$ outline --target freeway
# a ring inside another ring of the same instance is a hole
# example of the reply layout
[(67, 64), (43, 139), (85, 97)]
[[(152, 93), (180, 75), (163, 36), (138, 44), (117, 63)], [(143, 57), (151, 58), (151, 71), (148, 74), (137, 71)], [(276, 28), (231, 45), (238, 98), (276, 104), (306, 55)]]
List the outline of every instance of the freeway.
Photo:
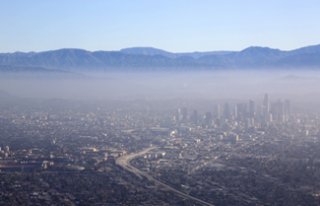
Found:
[(158, 147), (152, 146), (141, 151), (122, 156), (116, 159), (116, 163), (117, 165), (141, 178), (145, 178), (152, 182), (159, 187), (161, 187), (169, 191), (173, 192), (179, 196), (180, 196), (187, 199), (192, 200), (202, 205), (209, 206), (214, 206), (214, 205), (198, 198), (180, 191), (161, 181), (155, 178), (149, 174), (143, 171), (142, 171), (135, 167), (130, 164), (131, 160), (132, 160), (137, 157), (141, 156), (157, 148)]

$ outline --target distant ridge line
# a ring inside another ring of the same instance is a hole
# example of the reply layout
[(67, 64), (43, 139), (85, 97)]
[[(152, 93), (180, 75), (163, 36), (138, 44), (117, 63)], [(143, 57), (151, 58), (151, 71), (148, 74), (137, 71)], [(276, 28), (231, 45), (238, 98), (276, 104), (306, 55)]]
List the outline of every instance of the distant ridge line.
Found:
[(89, 51), (82, 49), (70, 49), (66, 48), (62, 49), (38, 52), (26, 52), (0, 53), (0, 67), (4, 65), (14, 67), (38, 67), (47, 69), (70, 70), (129, 70), (133, 69), (150, 70), (155, 70), (198, 69), (261, 69), (265, 68), (272, 69), (296, 69), (305, 68), (320, 69), (320, 45), (314, 45), (287, 51), (265, 47), (252, 46), (240, 51), (219, 51), (197, 52), (187, 52), (175, 53), (151, 47), (134, 47), (122, 49), (118, 51)]

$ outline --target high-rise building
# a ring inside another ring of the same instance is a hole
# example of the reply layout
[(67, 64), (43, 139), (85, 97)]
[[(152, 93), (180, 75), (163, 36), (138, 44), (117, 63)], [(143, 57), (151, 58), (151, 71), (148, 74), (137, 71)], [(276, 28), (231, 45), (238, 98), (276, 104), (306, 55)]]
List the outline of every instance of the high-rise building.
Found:
[(270, 106), (269, 97), (267, 93), (264, 96), (262, 107), (262, 112), (263, 122), (266, 123), (270, 122), (271, 118), (270, 120)]
[(247, 113), (247, 105), (244, 103), (238, 103), (237, 105), (236, 103), (235, 110), (236, 108), (235, 118), (238, 120), (244, 121), (246, 119)]
[(272, 103), (271, 108), (271, 112), (273, 120), (277, 122), (283, 122), (285, 121), (284, 110), (284, 105), (282, 101), (280, 100), (277, 101)]
[(216, 118), (217, 119), (221, 119), (222, 115), (221, 107), (220, 104), (217, 104), (215, 107), (215, 112), (214, 113), (216, 114), (214, 114)]
[(198, 124), (199, 120), (199, 116), (197, 110), (193, 110), (192, 115), (191, 113), (190, 119), (193, 124)]

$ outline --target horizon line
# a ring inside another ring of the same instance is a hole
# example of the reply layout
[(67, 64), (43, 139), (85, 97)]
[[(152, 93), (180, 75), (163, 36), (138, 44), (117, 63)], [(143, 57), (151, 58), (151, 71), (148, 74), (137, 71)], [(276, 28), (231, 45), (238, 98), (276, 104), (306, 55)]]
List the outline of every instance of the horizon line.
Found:
[(162, 50), (162, 51), (174, 54), (185, 53), (196, 53), (215, 52), (240, 52), (249, 48), (265, 48), (278, 50), (283, 51), (292, 51), (303, 48), (308, 47), (316, 46), (320, 46), (320, 44), (314, 44), (310, 45), (306, 45), (304, 46), (291, 49), (285, 50), (279, 48), (275, 48), (267, 46), (258, 46), (256, 45), (248, 46), (242, 49), (238, 50), (209, 50), (201, 51), (197, 50), (189, 51), (171, 51), (163, 49), (158, 47), (150, 46), (141, 46), (123, 47), (125, 48), (106, 50), (107, 49), (93, 50), (83, 48), (71, 47), (64, 47), (53, 49), (42, 50), (20, 51), (20, 50), (9, 52), (0, 52), (0, 54), (5, 54), (24, 53), (38, 53), (54, 51), (65, 50), (81, 50), (89, 52), (102, 52), (100, 51), (107, 52), (121, 52), (121, 50), (128, 49), (141, 48)]

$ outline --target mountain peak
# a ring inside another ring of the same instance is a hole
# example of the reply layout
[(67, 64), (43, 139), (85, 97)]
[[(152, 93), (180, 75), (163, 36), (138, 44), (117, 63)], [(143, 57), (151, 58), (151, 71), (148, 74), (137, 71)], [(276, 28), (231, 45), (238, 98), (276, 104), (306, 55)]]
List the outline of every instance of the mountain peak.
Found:
[(144, 55), (152, 56), (157, 55), (170, 56), (171, 54), (171, 53), (164, 50), (152, 47), (131, 47), (129, 48), (125, 48), (120, 50), (120, 52), (127, 54)]
[(275, 49), (267, 47), (252, 46), (247, 48), (246, 48), (240, 52), (247, 53), (255, 53), (259, 52), (257, 53), (266, 52), (281, 52), (281, 50), (277, 49)]

